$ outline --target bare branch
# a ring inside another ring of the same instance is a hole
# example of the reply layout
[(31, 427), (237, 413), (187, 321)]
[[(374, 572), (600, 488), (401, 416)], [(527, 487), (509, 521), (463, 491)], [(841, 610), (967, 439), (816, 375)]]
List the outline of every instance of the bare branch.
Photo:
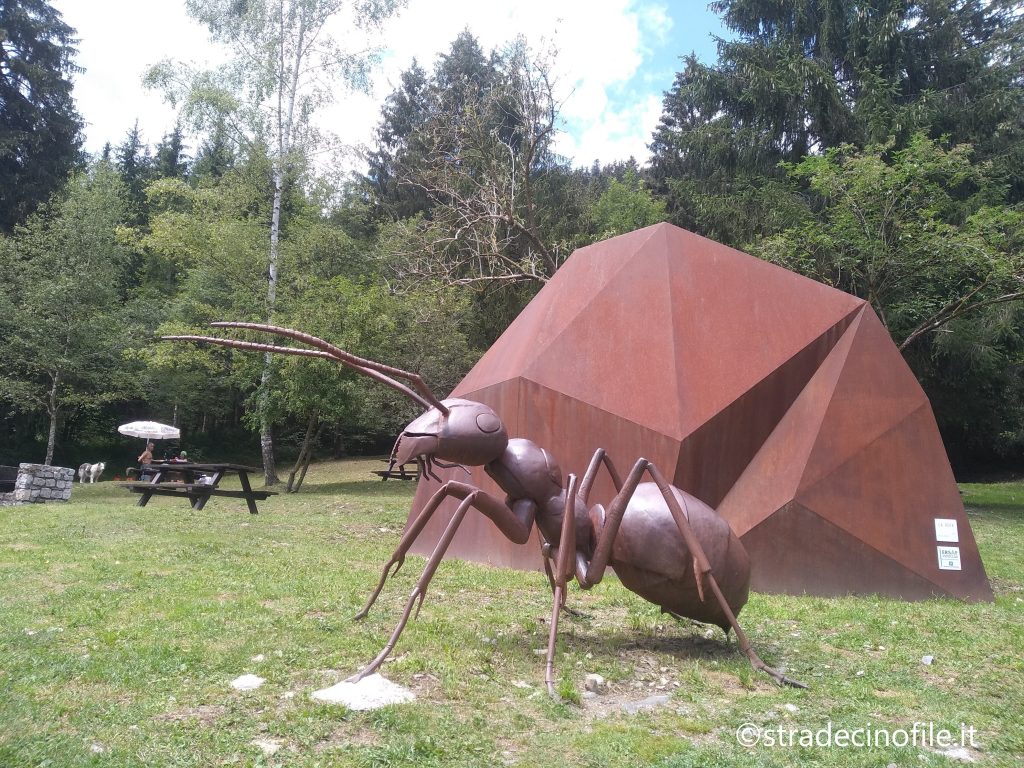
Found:
[(535, 183), (552, 160), (550, 149), (558, 114), (548, 60), (534, 57), (521, 39), (503, 54), (492, 83), (464, 83), (458, 88), (428, 93), (430, 117), (411, 140), (419, 150), (396, 162), (395, 174), (400, 185), (419, 191), (432, 205), (429, 218), (408, 242), (393, 249), (395, 268), (401, 279), (428, 279), (458, 285), (546, 282), (560, 266), (559, 252), (548, 243), (539, 223)]

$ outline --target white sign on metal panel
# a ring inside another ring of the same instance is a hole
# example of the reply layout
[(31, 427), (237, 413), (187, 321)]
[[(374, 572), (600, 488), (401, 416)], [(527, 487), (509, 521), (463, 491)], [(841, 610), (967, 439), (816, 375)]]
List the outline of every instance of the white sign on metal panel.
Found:
[(953, 519), (936, 518), (934, 521), (936, 538), (937, 542), (950, 542), (955, 543), (959, 542), (957, 521)]
[(962, 570), (961, 566), (960, 551), (959, 547), (949, 547), (937, 546), (939, 570)]

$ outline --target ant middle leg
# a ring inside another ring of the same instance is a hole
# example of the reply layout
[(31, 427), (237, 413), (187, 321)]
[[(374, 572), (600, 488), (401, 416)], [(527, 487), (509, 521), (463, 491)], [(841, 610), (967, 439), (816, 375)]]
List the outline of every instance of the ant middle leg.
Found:
[(617, 494), (622, 491), (623, 483), (617, 469), (603, 448), (598, 448), (595, 452), (580, 484), (578, 494), (583, 503), (587, 505), (590, 492), (598, 471), (603, 464), (608, 471)]
[[(556, 587), (555, 578), (551, 563), (553, 558), (542, 552), (545, 572), (549, 582), (549, 586), (553, 595)], [(578, 619), (589, 619), (589, 615), (570, 606), (563, 601), (562, 610), (571, 616)]]

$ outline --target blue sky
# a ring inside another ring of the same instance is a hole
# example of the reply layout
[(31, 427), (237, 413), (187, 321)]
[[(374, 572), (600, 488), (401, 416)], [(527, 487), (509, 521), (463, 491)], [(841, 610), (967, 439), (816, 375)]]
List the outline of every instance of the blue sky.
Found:
[[(320, 122), (350, 146), (369, 143), (382, 101), (414, 58), (428, 67), (464, 27), (471, 29), (486, 51), (523, 33), (537, 50), (552, 44), (558, 49), (557, 84), (565, 126), (556, 148), (580, 166), (597, 159), (604, 163), (633, 156), (646, 161), (646, 145), (660, 115), (661, 99), (681, 66), (680, 57), (694, 51), (702, 60), (713, 61), (716, 55), (712, 34), (724, 34), (717, 17), (703, 3), (686, 0), (514, 0), (486, 3), (475, 0), (410, 0), (404, 12), (387, 25), (380, 40), (388, 49), (371, 94), (348, 94), (322, 113)], [(174, 126), (174, 114), (158, 94), (143, 90), (140, 77), (147, 67), (166, 57), (200, 64), (218, 60), (219, 52), (208, 44), (204, 30), (186, 17), (183, 0), (50, 0), (80, 36), (78, 61), (87, 71), (75, 78), (75, 96), (86, 125), (86, 149), (97, 153), (107, 141), (118, 144), (137, 118), (145, 140), (153, 144)], [(349, 162), (356, 168), (360, 163), (350, 155)], [(340, 36), (348, 28), (339, 23)]]
[[(584, 104), (577, 111), (570, 98), (564, 111), (568, 136), (563, 139), (564, 153), (574, 158), (577, 164), (586, 164), (595, 159), (605, 162), (633, 156), (642, 162), (647, 158), (646, 146), (661, 114), (662, 99), (682, 67), (682, 57), (694, 52), (702, 61), (713, 62), (718, 58), (714, 37), (727, 34), (718, 19), (702, 2), (637, 2), (628, 4), (625, 15), (636, 14), (640, 20), (639, 61), (629, 79), (599, 78), (597, 84), (603, 91), (605, 99), (602, 109), (588, 110)], [(578, 73), (585, 83), (587, 69), (582, 66)], [(623, 60), (621, 64), (625, 70), (628, 64)]]

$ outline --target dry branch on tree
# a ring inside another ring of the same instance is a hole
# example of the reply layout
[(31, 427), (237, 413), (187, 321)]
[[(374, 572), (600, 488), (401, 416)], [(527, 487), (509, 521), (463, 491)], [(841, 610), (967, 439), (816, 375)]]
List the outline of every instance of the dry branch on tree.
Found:
[(547, 169), (555, 163), (551, 148), (559, 106), (554, 97), (550, 57), (533, 57), (525, 42), (519, 39), (501, 58), (492, 81), (483, 83), (463, 81), (450, 90), (435, 89), (429, 96), (428, 117), (417, 130), (414, 142), (423, 150), (399, 160), (396, 168), (398, 183), (420, 191), (430, 203), (430, 210), (394, 248), (396, 268), (403, 279), (436, 280), (455, 285), (548, 281), (566, 256), (547, 241), (542, 230), (538, 187)]

